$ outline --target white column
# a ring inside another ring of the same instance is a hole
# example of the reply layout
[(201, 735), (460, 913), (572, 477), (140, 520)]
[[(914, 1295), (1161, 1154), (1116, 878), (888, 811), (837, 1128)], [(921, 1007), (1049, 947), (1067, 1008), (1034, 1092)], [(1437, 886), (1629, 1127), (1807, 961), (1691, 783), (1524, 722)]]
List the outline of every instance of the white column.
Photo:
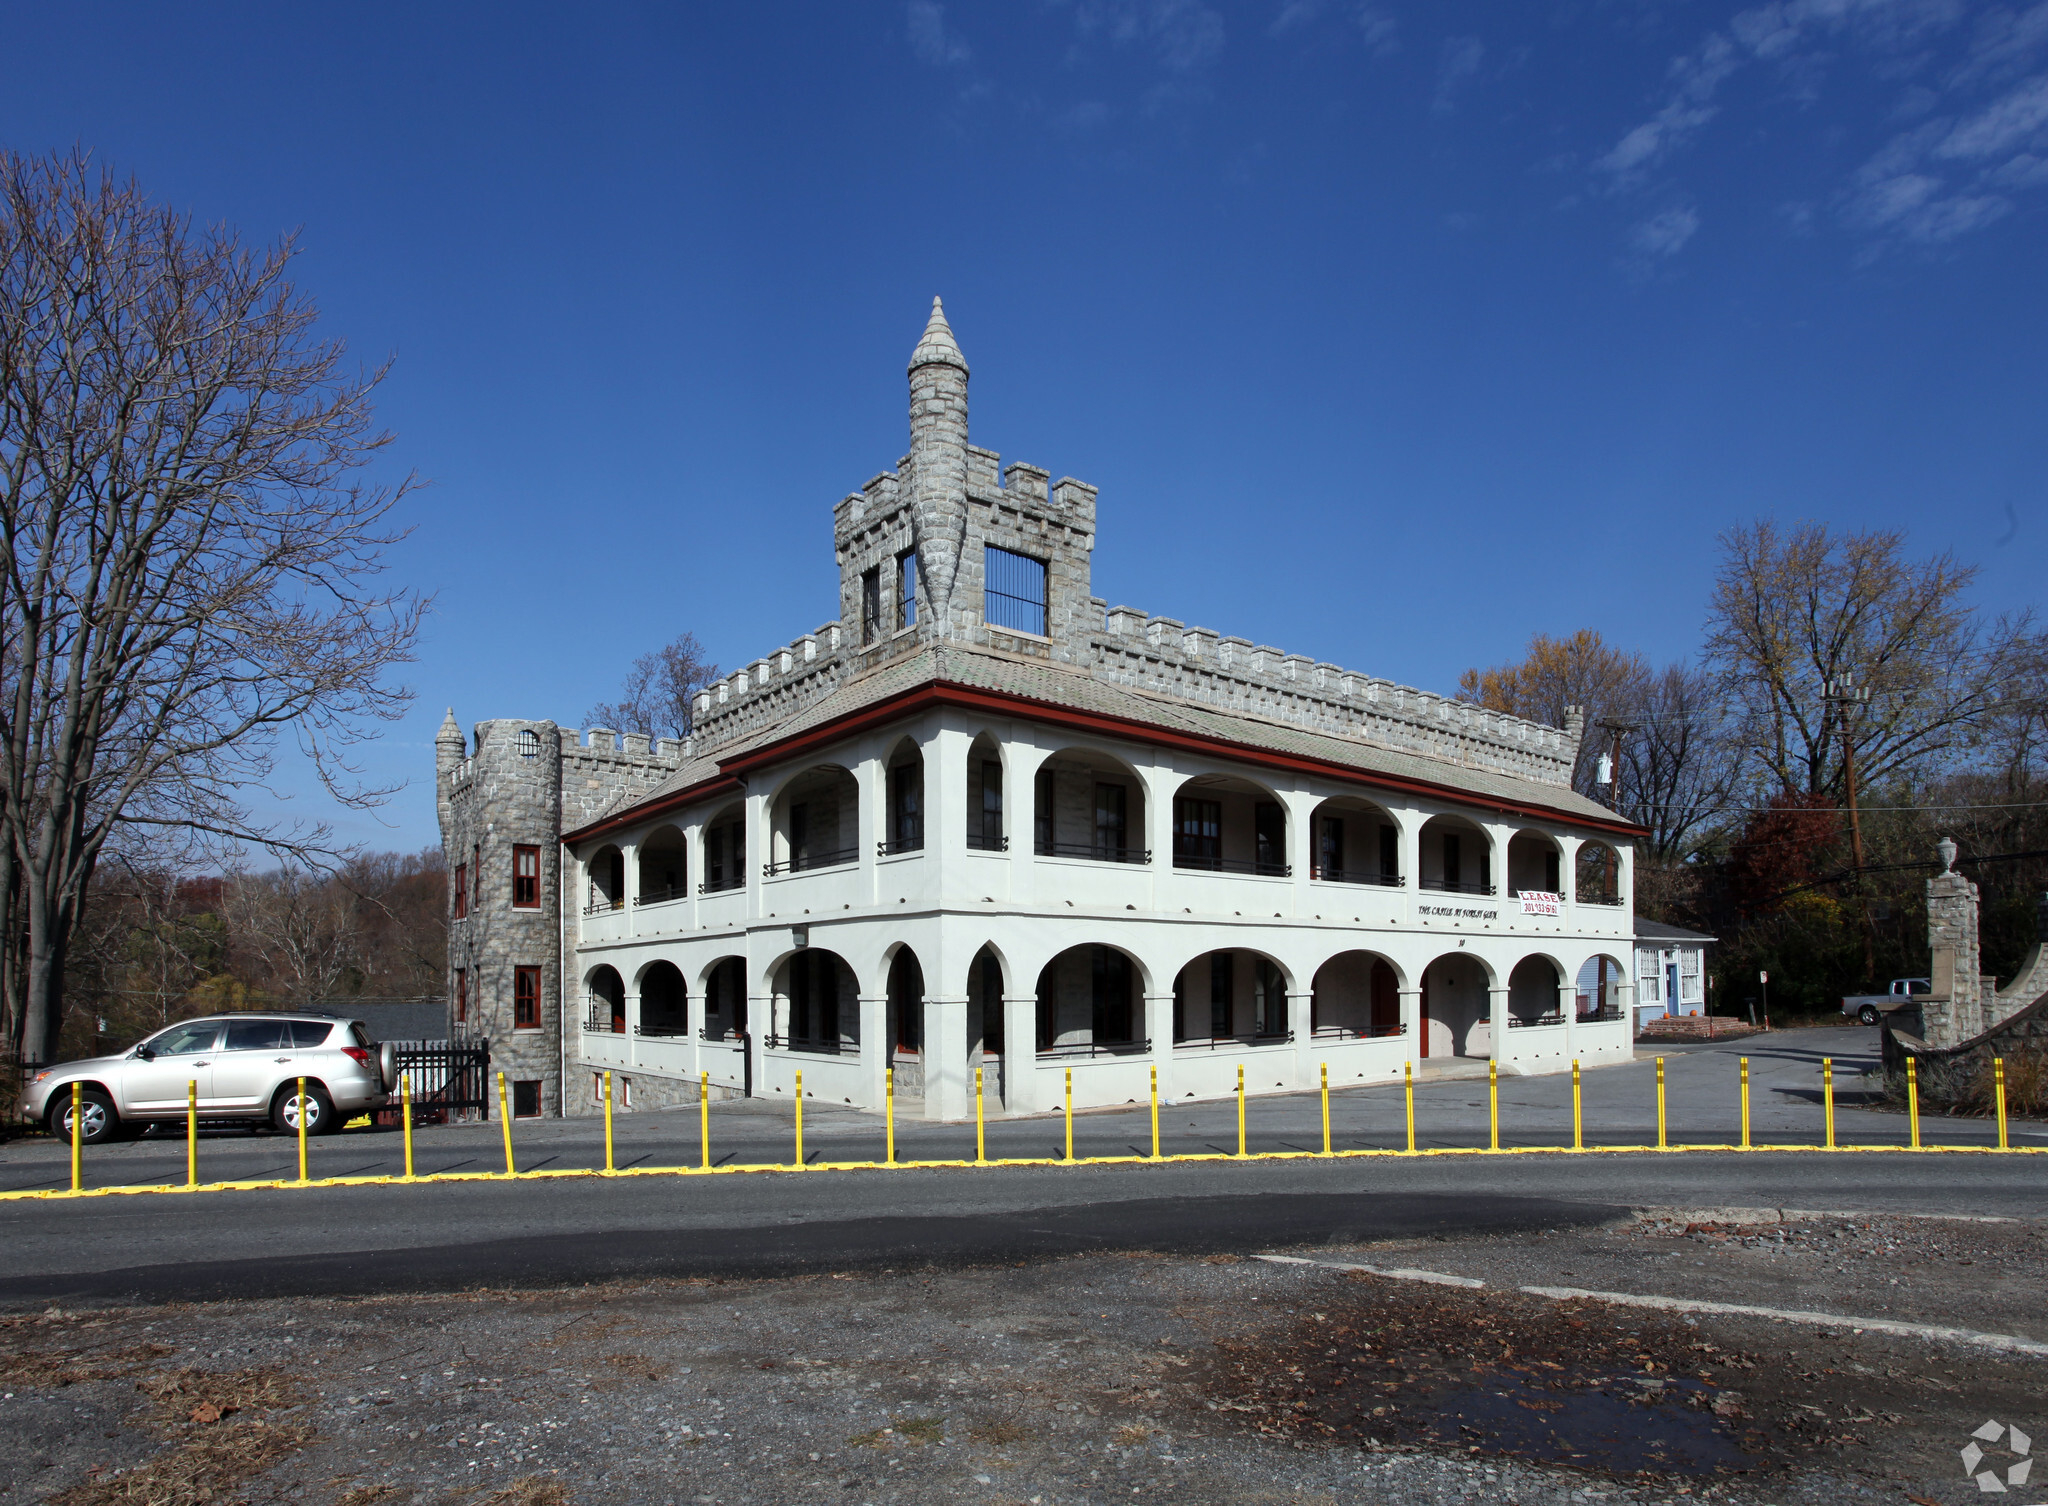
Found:
[[(1035, 899), (1034, 879), (1036, 775), (1048, 755), (1028, 738), (1024, 737), (1004, 743), (1004, 820), (1010, 865), (1010, 898), (1015, 902)], [(1006, 1016), (1006, 1043), (1009, 1029)]]
[(621, 893), (626, 919), (624, 925), (625, 934), (630, 937), (638, 935), (638, 901), (639, 895), (638, 848), (637, 843), (632, 846), (621, 845), (622, 860)]
[(702, 1033), (705, 1027), (705, 995), (701, 992), (685, 994), (686, 1036), (689, 1067), (693, 1080), (701, 1083), (701, 1074), (704, 1070), (702, 1058)]
[(1313, 812), (1319, 802), (1301, 785), (1281, 793), (1281, 803), (1288, 824), (1286, 858), (1292, 869), (1292, 914), (1301, 918), (1316, 912), (1310, 887), (1314, 853)]
[[(1039, 1105), (1035, 1089), (1037, 1073), (1036, 1046), (1037, 1000), (1035, 994), (1005, 994), (1002, 999), (1004, 1022), (1003, 1062), (1004, 1066), (1003, 1098), (1006, 1110), (1014, 1114), (1034, 1111)], [(1012, 847), (1014, 852), (1018, 842), (1013, 828)], [(1030, 837), (1027, 829), (1024, 840), (1028, 849)]]
[(1506, 900), (1512, 888), (1509, 867), (1509, 846), (1514, 828), (1494, 823), (1483, 823), (1482, 830), (1486, 833), (1489, 850), (1489, 876), (1496, 898), (1502, 901), (1504, 915)]
[(1313, 991), (1290, 992), (1287, 996), (1289, 1028), (1293, 1033), (1294, 1080), (1298, 1088), (1311, 1089), (1318, 1087), (1319, 1081), (1314, 1062), (1312, 1014)]
[(1396, 822), (1398, 862), (1403, 885), (1410, 893), (1419, 891), (1421, 875), (1419, 853), (1420, 832), (1426, 818), (1422, 812), (1413, 808), (1389, 808), (1389, 814)]
[(858, 791), (859, 810), (856, 823), (859, 870), (861, 875), (860, 892), (867, 904), (876, 904), (879, 895), (877, 859), (878, 845), (885, 837), (887, 821), (886, 768), (880, 754), (870, 753), (858, 760), (854, 770)]
[[(699, 928), (699, 899), (702, 883), (705, 877), (703, 836), (704, 824), (700, 821), (684, 827), (686, 897), (684, 901), (683, 923), (691, 932)], [(702, 1029), (702, 1003), (698, 1001), (699, 1021), (696, 1029)]]
[(1496, 1063), (1505, 1063), (1507, 1059), (1509, 1005), (1510, 991), (1507, 986), (1489, 989), (1489, 1026), (1490, 1032), (1489, 1055)]
[(1421, 988), (1399, 989), (1399, 1005), (1408, 1059), (1419, 1060), (1423, 1053), (1424, 1045), (1421, 1012)]
[(860, 1079), (864, 1106), (877, 1111), (884, 1109), (887, 1089), (886, 1077), (891, 1045), (887, 1038), (887, 995), (859, 995)]
[(1159, 1102), (1169, 1104), (1173, 1095), (1173, 993), (1143, 995), (1146, 1031), (1151, 1043), (1150, 1062), (1156, 1071)]
[(1577, 1016), (1576, 997), (1576, 981), (1574, 976), (1566, 976), (1559, 985), (1559, 1010), (1563, 1017), (1565, 1036), (1565, 1054), (1568, 1061), (1576, 1058), (1576, 1020)]
[(641, 997), (636, 993), (627, 993), (623, 996), (626, 1022), (626, 1061), (632, 1065), (638, 1066), (639, 1028), (641, 1020)]
[(973, 1110), (970, 1080), (966, 1066), (967, 1044), (966, 1016), (967, 1000), (966, 996), (946, 997), (927, 995), (923, 1002), (924, 1024), (922, 1057), (925, 1083), (925, 1115), (928, 1120), (962, 1120), (970, 1117)]

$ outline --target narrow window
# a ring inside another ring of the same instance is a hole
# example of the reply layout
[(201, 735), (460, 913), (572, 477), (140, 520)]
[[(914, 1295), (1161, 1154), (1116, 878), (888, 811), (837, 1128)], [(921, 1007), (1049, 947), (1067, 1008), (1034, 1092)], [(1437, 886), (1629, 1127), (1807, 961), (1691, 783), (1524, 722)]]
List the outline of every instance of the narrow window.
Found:
[(981, 767), (980, 847), (986, 850), (1000, 850), (1003, 845), (1002, 800), (1002, 764), (993, 760), (984, 760)]
[(1186, 1004), (1186, 969), (1174, 979), (1173, 1000), (1173, 1040), (1178, 1043), (1188, 1038), (1185, 1018)]
[(542, 1113), (542, 1085), (539, 1079), (516, 1080), (512, 1084), (512, 1109), (514, 1118), (540, 1118)]
[(534, 845), (516, 845), (513, 850), (514, 867), (512, 904), (516, 908), (538, 908), (540, 904), (540, 848)]
[(1383, 824), (1379, 829), (1380, 869), (1382, 878), (1390, 882), (1399, 879), (1399, 858), (1398, 833), (1395, 827)]
[(1174, 804), (1174, 862), (1177, 867), (1215, 870), (1221, 866), (1221, 806), (1219, 801), (1190, 797), (1176, 797)]
[(1000, 1054), (1003, 1048), (1005, 1023), (1001, 968), (995, 957), (984, 954), (979, 965), (979, 973), (983, 1044), (984, 1054)]
[(984, 620), (991, 625), (1043, 636), (1047, 634), (1047, 565), (1042, 561), (988, 544), (984, 557)]
[(1122, 861), (1127, 854), (1126, 835), (1126, 789), (1120, 784), (1098, 783), (1095, 787), (1095, 846), (1097, 856)]
[(1283, 807), (1276, 802), (1258, 802), (1255, 807), (1255, 862), (1258, 872), (1265, 874), (1284, 874), (1289, 870), (1286, 858), (1286, 825)]
[(470, 866), (471, 884), (470, 896), (466, 906), (480, 901), (483, 876), (483, 869), (480, 844), (473, 844), (472, 857)]
[(891, 850), (898, 852), (921, 849), (923, 845), (921, 802), (922, 786), (922, 766), (916, 763), (904, 763), (889, 770), (889, 837)]
[(913, 627), (917, 620), (917, 557), (915, 551), (908, 551), (897, 558), (897, 629)]
[(519, 733), (517, 741), (519, 756), (528, 759), (537, 758), (540, 751), (540, 737), (534, 729), (524, 729)]
[(1441, 838), (1443, 861), (1442, 882), (1446, 890), (1457, 890), (1461, 883), (1461, 842), (1457, 835), (1446, 833)]
[(1056, 788), (1054, 771), (1042, 767), (1036, 774), (1034, 784), (1034, 851), (1040, 855), (1051, 855), (1055, 850), (1055, 802)]
[(468, 865), (464, 864), (456, 867), (452, 889), (453, 918), (457, 920), (466, 919), (468, 912)]
[(513, 1025), (515, 1030), (541, 1029), (541, 968), (537, 966), (517, 966), (514, 970), (514, 1016)]
[(1317, 877), (1325, 879), (1341, 879), (1344, 869), (1344, 823), (1342, 817), (1326, 816), (1319, 819), (1318, 829)]
[(1210, 975), (1210, 1036), (1219, 1039), (1232, 1033), (1234, 1024), (1234, 951), (1219, 951), (1211, 954)]
[(881, 568), (877, 566), (864, 572), (861, 577), (861, 632), (863, 645), (873, 643), (881, 629)]
[(456, 1024), (466, 1023), (467, 1018), (467, 970), (459, 968), (453, 972), (453, 1017)]

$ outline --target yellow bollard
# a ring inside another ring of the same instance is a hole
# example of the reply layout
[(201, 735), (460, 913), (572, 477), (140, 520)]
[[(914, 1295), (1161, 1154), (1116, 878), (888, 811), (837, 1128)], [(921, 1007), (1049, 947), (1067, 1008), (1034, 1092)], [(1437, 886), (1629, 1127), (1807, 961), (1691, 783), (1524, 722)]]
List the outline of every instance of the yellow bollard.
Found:
[(1497, 1152), (1500, 1148), (1498, 1086), (1497, 1075), (1497, 1062), (1489, 1059), (1490, 1149)]
[(187, 1131), (187, 1187), (197, 1186), (196, 1163), (196, 1080), (188, 1080)]
[(976, 1165), (986, 1165), (985, 1144), (984, 1076), (984, 1068), (977, 1066), (975, 1070), (976, 1142)]
[(415, 1179), (412, 1108), (410, 1097), (410, 1078), (401, 1076), (401, 1098), (405, 1177), (408, 1182)]
[(1065, 1160), (1069, 1163), (1074, 1161), (1073, 1135), (1072, 1084), (1071, 1067), (1064, 1070)]
[(1153, 1102), (1153, 1160), (1159, 1160), (1159, 1068), (1155, 1064), (1151, 1070), (1151, 1102)]
[(1740, 1058), (1740, 1149), (1747, 1150), (1751, 1149), (1751, 1131), (1749, 1059), (1745, 1056)]
[(1320, 1065), (1320, 1084), (1322, 1131), (1322, 1154), (1326, 1157), (1333, 1155), (1332, 1145), (1327, 1062)]
[(305, 1087), (306, 1079), (301, 1075), (297, 1080), (297, 1102), (298, 1118), (297, 1127), (298, 1179), (302, 1184), (308, 1180), (307, 1145), (307, 1105)]
[(82, 1085), (74, 1080), (71, 1095), (71, 1191), (76, 1192), (82, 1190)]
[(1658, 1150), (1668, 1150), (1666, 1103), (1666, 1082), (1665, 1059), (1659, 1055), (1656, 1059), (1656, 1090), (1657, 1102)]
[(893, 1067), (887, 1067), (885, 1071), (885, 1079), (886, 1165), (896, 1165), (894, 1114), (894, 1086)]
[(1919, 1119), (1917, 1084), (1916, 1058), (1909, 1056), (1907, 1060), (1907, 1082), (1909, 1106), (1910, 1148), (1917, 1150), (1922, 1148)]
[(1238, 1143), (1237, 1156), (1242, 1159), (1247, 1153), (1247, 1142), (1244, 1067), (1240, 1064), (1237, 1068), (1237, 1101)]
[(802, 1072), (799, 1068), (795, 1075), (795, 1170), (805, 1170), (805, 1160), (803, 1148), (803, 1095)]
[(1583, 1151), (1581, 1075), (1579, 1059), (1574, 1059), (1572, 1065), (1573, 1115), (1573, 1151)]
[(1407, 1147), (1407, 1153), (1414, 1154), (1417, 1148), (1416, 1141), (1413, 1066), (1412, 1062), (1404, 1062), (1404, 1071)]
[(613, 1074), (608, 1070), (603, 1077), (605, 1145), (605, 1172), (610, 1175), (615, 1169), (613, 1111)]
[(510, 1177), (516, 1176), (511, 1129), (511, 1120), (505, 1075), (501, 1070), (497, 1075), (497, 1083), (505, 1163), (505, 1176)]
[(708, 1071), (702, 1071), (700, 1076), (700, 1155), (702, 1168), (708, 1170), (711, 1165), (709, 1146)]
[(2006, 1095), (2004, 1067), (2002, 1058), (1994, 1058), (1994, 1081), (1997, 1128), (1997, 1149), (2009, 1150)]
[(1835, 1121), (1831, 1058), (1823, 1058), (1823, 1081), (1825, 1148), (1831, 1150), (1836, 1149)]

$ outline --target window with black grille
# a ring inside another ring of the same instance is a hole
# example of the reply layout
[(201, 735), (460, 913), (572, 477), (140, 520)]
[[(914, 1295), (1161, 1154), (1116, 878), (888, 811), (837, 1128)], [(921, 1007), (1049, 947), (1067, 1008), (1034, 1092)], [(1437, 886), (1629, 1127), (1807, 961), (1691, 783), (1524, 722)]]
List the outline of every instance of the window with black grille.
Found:
[(1047, 634), (1047, 565), (1042, 561), (990, 545), (985, 546), (984, 619), (990, 625), (1043, 636)]

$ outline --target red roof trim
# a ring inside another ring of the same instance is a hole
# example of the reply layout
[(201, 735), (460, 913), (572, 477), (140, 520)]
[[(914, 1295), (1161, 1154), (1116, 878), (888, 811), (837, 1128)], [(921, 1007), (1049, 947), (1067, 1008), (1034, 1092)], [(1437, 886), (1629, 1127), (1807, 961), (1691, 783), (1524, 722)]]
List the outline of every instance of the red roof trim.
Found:
[(1265, 767), (1307, 773), (1373, 789), (1419, 795), (1503, 814), (1562, 821), (1584, 829), (1632, 837), (1646, 834), (1646, 829), (1624, 820), (1593, 818), (1536, 804), (1491, 799), (1430, 781), (1367, 772), (1330, 760), (1275, 751), (1220, 738), (1159, 728), (1147, 722), (1066, 708), (1009, 693), (936, 680), (720, 763), (720, 776), (565, 834), (564, 842), (579, 841), (649, 819), (710, 795), (739, 787), (748, 772), (882, 722), (933, 706), (951, 706), (1030, 719), (1203, 754), (1220, 752)]

